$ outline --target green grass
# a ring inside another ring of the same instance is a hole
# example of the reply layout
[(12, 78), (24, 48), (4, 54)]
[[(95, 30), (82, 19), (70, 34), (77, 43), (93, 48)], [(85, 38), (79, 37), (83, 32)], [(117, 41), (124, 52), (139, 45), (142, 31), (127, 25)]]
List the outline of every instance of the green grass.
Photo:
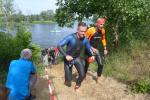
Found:
[[(134, 41), (130, 47), (129, 46), (122, 48), (121, 48), (116, 52), (114, 52), (108, 55), (105, 60), (104, 63), (104, 69), (103, 74), (106, 76), (113, 77), (119, 80), (120, 81), (125, 83), (129, 85), (130, 89), (137, 92), (141, 92), (144, 93), (150, 91), (150, 46), (147, 44), (149, 44), (148, 40), (147, 42), (138, 41)], [(92, 64), (94, 65), (90, 65), (92, 69), (92, 70), (96, 71), (97, 69), (97, 68), (96, 64)]]

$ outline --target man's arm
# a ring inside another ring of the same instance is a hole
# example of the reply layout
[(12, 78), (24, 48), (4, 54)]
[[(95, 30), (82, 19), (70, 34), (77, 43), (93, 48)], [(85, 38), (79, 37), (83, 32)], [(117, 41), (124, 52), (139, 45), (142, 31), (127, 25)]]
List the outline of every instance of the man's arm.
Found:
[(108, 51), (107, 52), (106, 41), (106, 35), (104, 27), (102, 30), (102, 42), (104, 50), (104, 54), (107, 55)]
[(60, 45), (57, 46), (61, 54), (65, 57), (67, 55), (62, 46)]
[(65, 57), (67, 61), (69, 61), (73, 60), (73, 57), (69, 55), (67, 55), (63, 48), (63, 46), (69, 43), (70, 40), (71, 42), (72, 36), (70, 35), (68, 36), (61, 41), (60, 42), (58, 45), (58, 48), (61, 54)]
[(62, 41), (59, 42), (57, 46), (59, 51), (60, 51), (60, 52), (64, 57), (67, 56), (67, 55), (63, 48), (69, 41), (70, 40), (70, 36), (65, 37)]
[(105, 50), (106, 48), (106, 35), (104, 27), (102, 30), (102, 43)]
[(34, 87), (35, 84), (37, 80), (37, 74), (34, 64), (32, 62), (31, 66), (31, 70), (30, 79), (30, 88)]
[(6, 88), (8, 88), (9, 89), (11, 85), (12, 79), (11, 81), (12, 74), (11, 76), (11, 71), (14, 64), (14, 62), (12, 60), (10, 63), (8, 72), (6, 82)]
[(92, 52), (92, 48), (87, 38), (85, 38), (85, 44), (86, 48), (92, 57), (93, 54), (94, 56), (93, 50)]

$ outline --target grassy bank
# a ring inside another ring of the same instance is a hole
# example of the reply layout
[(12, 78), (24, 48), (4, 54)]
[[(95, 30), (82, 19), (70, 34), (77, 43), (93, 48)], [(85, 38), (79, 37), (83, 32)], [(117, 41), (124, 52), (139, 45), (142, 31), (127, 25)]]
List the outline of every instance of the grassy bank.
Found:
[[(135, 92), (146, 92), (150, 91), (150, 50), (149, 41), (146, 42), (142, 41), (134, 41), (130, 47), (128, 44), (128, 46), (120, 48), (118, 51), (111, 53), (107, 56), (104, 62), (105, 63), (104, 72), (103, 72), (105, 76), (108, 76), (113, 77), (117, 79), (122, 82), (127, 83), (131, 89)], [(92, 69), (95, 70), (97, 69), (95, 63)]]
[(32, 24), (52, 24), (56, 22), (50, 20), (48, 21), (32, 21)]

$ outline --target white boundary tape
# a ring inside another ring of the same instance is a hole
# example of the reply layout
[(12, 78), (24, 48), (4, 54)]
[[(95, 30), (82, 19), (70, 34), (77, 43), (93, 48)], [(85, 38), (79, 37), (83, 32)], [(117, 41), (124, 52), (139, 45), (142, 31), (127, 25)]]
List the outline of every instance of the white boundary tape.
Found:
[(45, 66), (46, 78), (48, 82), (48, 86), (50, 95), (50, 100), (54, 100), (54, 95), (53, 91), (51, 87), (51, 80), (49, 78), (48, 74), (48, 70)]

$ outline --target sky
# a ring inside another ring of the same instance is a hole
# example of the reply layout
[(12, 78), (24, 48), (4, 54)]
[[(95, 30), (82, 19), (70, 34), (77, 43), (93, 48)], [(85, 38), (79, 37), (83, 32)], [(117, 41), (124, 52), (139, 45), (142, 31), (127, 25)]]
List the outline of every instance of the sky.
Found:
[(34, 14), (38, 14), (42, 11), (45, 10), (54, 10), (55, 12), (56, 8), (59, 8), (54, 4), (58, 1), (56, 0), (14, 0), (14, 4), (16, 9), (19, 10), (21, 10), (23, 14), (28, 15)]

